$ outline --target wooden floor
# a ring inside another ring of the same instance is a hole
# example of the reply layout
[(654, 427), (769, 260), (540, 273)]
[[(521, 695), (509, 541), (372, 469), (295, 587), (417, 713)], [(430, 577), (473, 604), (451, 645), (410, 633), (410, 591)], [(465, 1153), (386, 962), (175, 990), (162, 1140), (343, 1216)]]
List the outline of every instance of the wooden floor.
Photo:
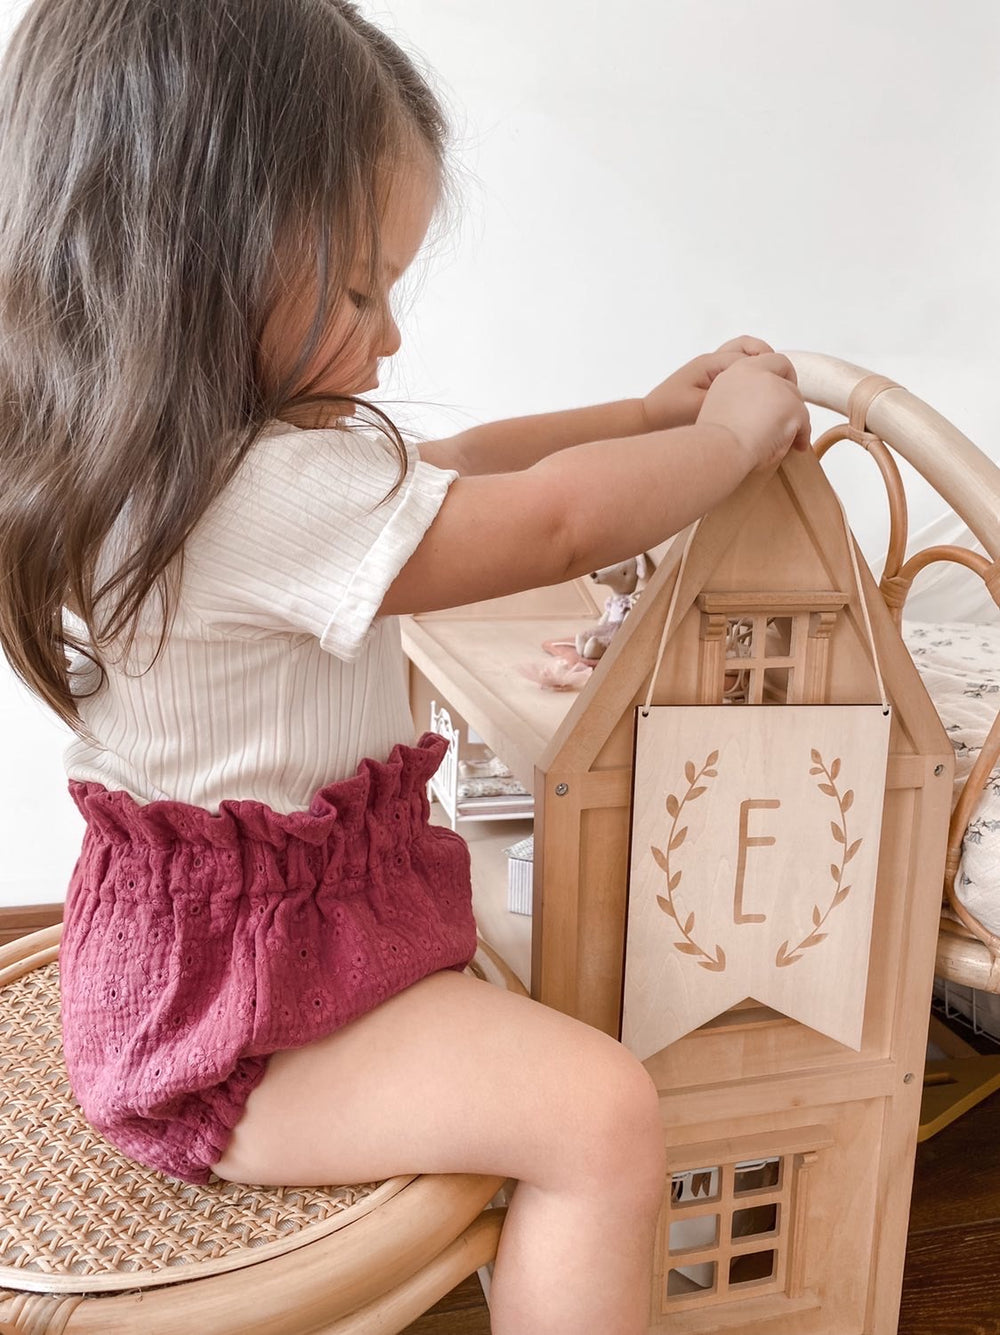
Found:
[(477, 1276), (473, 1275), (450, 1293), (426, 1315), (406, 1328), (404, 1335), (490, 1335), (489, 1314)]
[[(898, 1335), (1000, 1335), (1000, 1092), (979, 1105), (936, 1136), (918, 1146), (901, 1311)], [(490, 1335), (489, 1315), (477, 1277), (473, 1275), (406, 1331), (406, 1335)], [(1000, 1048), (984, 1040), (974, 1040), (983, 1052), (999, 1052)]]
[[(1000, 1096), (998, 1092), (918, 1147), (899, 1330), (899, 1335), (1000, 1335)], [(987, 1042), (976, 1042), (981, 1051), (997, 1053), (1000, 1049)]]

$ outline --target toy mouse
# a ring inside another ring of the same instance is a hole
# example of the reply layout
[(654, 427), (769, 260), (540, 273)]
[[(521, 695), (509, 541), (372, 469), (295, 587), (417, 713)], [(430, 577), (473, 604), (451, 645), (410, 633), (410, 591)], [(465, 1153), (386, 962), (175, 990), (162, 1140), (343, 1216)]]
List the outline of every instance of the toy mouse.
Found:
[(577, 653), (584, 661), (593, 662), (600, 659), (642, 591), (640, 585), (644, 586), (656, 567), (649, 552), (591, 573), (590, 579), (611, 589), (611, 594), (606, 601), (604, 611), (597, 624), (577, 633), (575, 643)]

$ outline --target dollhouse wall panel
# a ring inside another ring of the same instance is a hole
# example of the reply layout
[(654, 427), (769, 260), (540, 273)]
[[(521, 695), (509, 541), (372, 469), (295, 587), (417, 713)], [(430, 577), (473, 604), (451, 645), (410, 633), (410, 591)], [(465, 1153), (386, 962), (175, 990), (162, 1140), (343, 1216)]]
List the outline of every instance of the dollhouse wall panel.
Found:
[(624, 937), (624, 906), (621, 893), (627, 868), (628, 836), (627, 808), (586, 809), (581, 812), (580, 835), (581, 843), (579, 940), (588, 944), (580, 951), (579, 986), (581, 997), (594, 999), (583, 1018), (616, 1037), (617, 1032)]
[[(583, 996), (579, 984), (579, 960), (580, 952), (578, 879), (587, 850), (580, 845), (580, 809), (577, 793), (561, 775), (550, 774), (540, 777), (535, 789), (536, 829), (543, 831), (543, 837), (535, 840), (534, 857), (532, 942), (532, 995), (556, 1009), (583, 1017), (600, 1012), (600, 994)], [(565, 782), (567, 792), (559, 796), (555, 789)]]

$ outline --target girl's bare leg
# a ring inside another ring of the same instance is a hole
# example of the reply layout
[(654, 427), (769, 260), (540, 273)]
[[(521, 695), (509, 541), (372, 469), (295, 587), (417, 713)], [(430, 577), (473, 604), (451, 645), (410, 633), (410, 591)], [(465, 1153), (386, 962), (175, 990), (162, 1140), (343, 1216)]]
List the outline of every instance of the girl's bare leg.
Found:
[(469, 1172), (518, 1178), (502, 1233), (491, 1288), (493, 1335), (643, 1335), (647, 1331), (654, 1231), (666, 1178), (664, 1139), (655, 1087), (639, 1061), (609, 1036), (544, 1005), (451, 970), (423, 980), (339, 1031), (306, 1046), (274, 1054), (215, 1172), (222, 1178), (256, 1184), (312, 1185), (369, 1181), (407, 1173)]

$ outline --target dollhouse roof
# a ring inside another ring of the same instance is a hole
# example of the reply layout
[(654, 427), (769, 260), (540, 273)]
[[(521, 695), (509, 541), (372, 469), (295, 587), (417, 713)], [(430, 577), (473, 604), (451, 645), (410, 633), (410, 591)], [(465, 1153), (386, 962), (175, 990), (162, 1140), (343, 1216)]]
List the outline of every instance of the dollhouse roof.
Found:
[[(773, 473), (751, 475), (730, 497), (702, 520), (682, 561), (690, 529), (658, 549), (658, 568), (596, 669), (586, 692), (578, 697), (553, 735), (539, 765), (545, 771), (613, 768), (624, 762), (631, 742), (622, 732), (646, 696), (677, 575), (682, 581), (652, 699), (653, 704), (705, 704), (699, 689), (698, 628), (706, 609), (753, 608), (776, 616), (840, 602), (830, 634), (829, 671), (821, 703), (876, 703), (881, 698), (847, 544), (846, 522), (838, 499), (813, 452), (791, 452)], [(943, 727), (860, 552), (856, 553), (885, 690), (893, 709), (892, 754), (928, 755), (951, 752)]]

